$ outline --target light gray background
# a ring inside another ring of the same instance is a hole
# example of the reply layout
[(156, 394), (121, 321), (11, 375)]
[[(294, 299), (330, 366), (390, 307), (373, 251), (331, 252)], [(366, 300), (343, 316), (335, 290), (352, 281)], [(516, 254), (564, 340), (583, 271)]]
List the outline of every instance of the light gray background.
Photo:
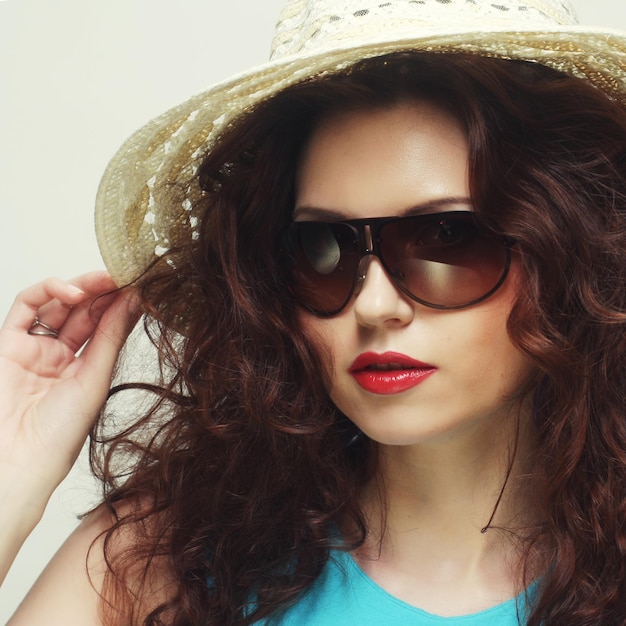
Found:
[[(110, 156), (130, 133), (150, 118), (202, 88), (267, 59), (273, 25), (283, 0), (0, 0), (0, 267), (2, 282), (0, 293), (0, 319), (4, 316), (18, 290), (48, 275), (71, 276), (102, 266), (93, 232), (92, 207), (99, 178)], [(83, 460), (53, 496), (43, 521), (22, 550), (0, 592), (0, 622), (4, 624), (47, 561), (77, 522), (75, 516), (97, 500), (97, 494)], [(574, 4), (581, 22), (626, 30), (626, 3), (621, 0), (575, 0)]]

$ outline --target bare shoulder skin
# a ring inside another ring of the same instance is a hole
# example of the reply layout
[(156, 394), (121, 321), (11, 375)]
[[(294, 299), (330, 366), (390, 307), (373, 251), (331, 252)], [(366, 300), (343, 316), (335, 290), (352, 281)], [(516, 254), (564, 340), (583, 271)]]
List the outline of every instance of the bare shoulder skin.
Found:
[(104, 576), (105, 566), (102, 549), (102, 540), (97, 538), (109, 527), (110, 519), (102, 512), (97, 512), (82, 522), (61, 547), (41, 575), (9, 622), (7, 626), (36, 626), (40, 624), (48, 626), (66, 626), (70, 624), (80, 624), (86, 626), (95, 626), (103, 623), (99, 614), (100, 594)]
[[(138, 562), (136, 568), (128, 572), (130, 593), (135, 599), (131, 606), (121, 606), (119, 597), (113, 597), (110, 584), (106, 585), (105, 576), (108, 568), (104, 555), (104, 535), (114, 521), (110, 513), (101, 507), (82, 522), (61, 547), (44, 571), (9, 622), (6, 626), (66, 626), (70, 625), (93, 626), (127, 626), (129, 610), (140, 622), (149, 613), (175, 594), (175, 585), (162, 560), (153, 559), (146, 576), (143, 562)], [(110, 545), (112, 555), (123, 553), (136, 541), (135, 528), (130, 524), (114, 535)], [(117, 508), (122, 512), (128, 504)], [(131, 596), (124, 596), (123, 601), (127, 600)]]

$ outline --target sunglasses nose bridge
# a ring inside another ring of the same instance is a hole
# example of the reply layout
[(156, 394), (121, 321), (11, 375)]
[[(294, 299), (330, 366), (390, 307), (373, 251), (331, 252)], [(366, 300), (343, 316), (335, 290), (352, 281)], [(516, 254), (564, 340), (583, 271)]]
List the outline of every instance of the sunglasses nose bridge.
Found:
[(353, 297), (358, 296), (361, 290), (365, 280), (370, 263), (373, 257), (373, 253), (365, 251), (360, 258), (359, 263), (357, 270), (357, 278), (354, 287), (353, 293)]
[(355, 285), (354, 284), (353, 296), (356, 297), (360, 292), (366, 276), (369, 265), (373, 256), (377, 256), (374, 250), (374, 240), (372, 230), (372, 226), (368, 223), (362, 224), (362, 229), (360, 232), (360, 257), (357, 269), (357, 275)]
[(363, 228), (363, 236), (364, 254), (367, 255), (372, 254), (374, 250), (374, 239), (372, 229), (372, 224), (366, 223)]

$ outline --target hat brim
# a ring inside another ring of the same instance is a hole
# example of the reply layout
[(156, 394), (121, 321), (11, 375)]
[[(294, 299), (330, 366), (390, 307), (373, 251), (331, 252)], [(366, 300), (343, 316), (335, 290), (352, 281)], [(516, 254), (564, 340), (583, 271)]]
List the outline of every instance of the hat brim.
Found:
[(433, 29), (417, 37), (408, 33), (391, 41), (371, 39), (358, 45), (335, 46), (331, 49), (301, 54), (270, 62), (239, 74), (196, 95), (149, 122), (133, 134), (121, 147), (109, 163), (101, 181), (96, 198), (95, 220), (96, 234), (103, 259), (115, 282), (122, 285), (132, 281), (154, 260), (184, 236), (193, 237), (197, 217), (193, 212), (193, 205), (182, 189), (223, 128), (256, 105), (292, 85), (313, 77), (341, 71), (363, 59), (402, 51), (463, 52), (486, 56), (537, 62), (590, 82), (611, 97), (626, 104), (626, 34), (609, 29), (570, 26), (546, 30), (465, 30)]

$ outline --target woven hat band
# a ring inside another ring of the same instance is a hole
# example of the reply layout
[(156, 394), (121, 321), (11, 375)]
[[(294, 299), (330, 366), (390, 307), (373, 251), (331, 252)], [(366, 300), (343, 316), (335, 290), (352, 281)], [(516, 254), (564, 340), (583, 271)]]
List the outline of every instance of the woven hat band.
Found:
[(559, 0), (343, 0), (291, 0), (280, 14), (272, 47), (272, 60), (282, 59), (302, 53), (313, 53), (371, 41), (421, 36), (443, 30), (449, 33), (457, 30), (465, 32), (473, 27), (479, 32), (483, 30), (531, 30), (552, 29), (556, 26), (570, 26), (578, 24), (573, 9), (566, 3)]

